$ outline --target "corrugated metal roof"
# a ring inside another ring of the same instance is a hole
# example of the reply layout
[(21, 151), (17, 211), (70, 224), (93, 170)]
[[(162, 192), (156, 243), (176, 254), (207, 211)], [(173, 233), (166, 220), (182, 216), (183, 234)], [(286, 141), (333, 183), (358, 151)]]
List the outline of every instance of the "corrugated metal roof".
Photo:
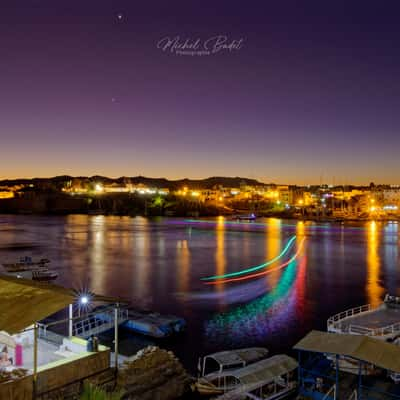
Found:
[(253, 347), (251, 348), (245, 348), (233, 350), (223, 351), (208, 355), (207, 357), (213, 359), (217, 362), (222, 365), (233, 365), (243, 363), (247, 363), (261, 359), (268, 355), (268, 350), (264, 348)]
[[(76, 301), (76, 294), (71, 290), (59, 286), (6, 276), (0, 274), (0, 331), (4, 330), (11, 335), (19, 332), (36, 322), (41, 320), (71, 304)], [(94, 296), (93, 301), (117, 302), (119, 300), (101, 296)]]
[(57, 286), (34, 282), (29, 280), (21, 279), (5, 276), (0, 276), (0, 329), (12, 334), (17, 333), (36, 322), (62, 309), (75, 300), (72, 292)]
[(312, 331), (293, 347), (293, 349), (322, 353), (336, 354), (349, 357), (370, 363), (381, 368), (395, 372), (400, 373), (400, 347), (382, 340), (375, 339), (371, 337), (359, 335), (339, 334), (316, 331)]
[(271, 357), (231, 372), (228, 374), (239, 380), (243, 384), (250, 384), (260, 382), (266, 384), (272, 381), (279, 376), (287, 373), (297, 368), (298, 364), (296, 360), (284, 354), (280, 354)]

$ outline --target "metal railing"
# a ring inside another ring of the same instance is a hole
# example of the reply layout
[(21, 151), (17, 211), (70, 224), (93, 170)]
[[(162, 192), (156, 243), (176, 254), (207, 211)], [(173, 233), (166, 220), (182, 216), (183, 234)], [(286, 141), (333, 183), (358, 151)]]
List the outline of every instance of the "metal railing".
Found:
[[(114, 327), (114, 309), (106, 309), (96, 313), (89, 314), (80, 320), (73, 324), (73, 336), (83, 337), (83, 338), (98, 334), (106, 331)], [(118, 324), (122, 323), (128, 319), (128, 309), (118, 309)]]
[(48, 324), (38, 323), (38, 338), (46, 340), (48, 342), (52, 343), (56, 345), (62, 345), (64, 336), (57, 333), (49, 329)]
[(364, 305), (347, 310), (334, 315), (328, 319), (328, 328), (338, 322), (349, 317), (366, 312), (368, 312), (372, 310), (372, 306), (369, 304), (365, 305)]
[(370, 328), (363, 326), (351, 324), (342, 324), (343, 321), (349, 318), (363, 313), (367, 313), (375, 310), (378, 308), (374, 308), (369, 304), (350, 309), (343, 312), (337, 314), (333, 316), (328, 319), (327, 324), (328, 331), (335, 331), (339, 330), (346, 333), (373, 336), (382, 336), (394, 334), (400, 332), (400, 322), (383, 327), (377, 328)]

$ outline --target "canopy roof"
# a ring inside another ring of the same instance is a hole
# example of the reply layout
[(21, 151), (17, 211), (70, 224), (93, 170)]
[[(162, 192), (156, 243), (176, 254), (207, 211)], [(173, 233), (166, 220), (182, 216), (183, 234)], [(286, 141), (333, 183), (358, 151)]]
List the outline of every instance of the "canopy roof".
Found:
[(235, 350), (223, 351), (208, 355), (206, 358), (210, 358), (215, 360), (218, 364), (223, 365), (227, 365), (246, 364), (252, 361), (260, 360), (268, 355), (268, 349), (262, 348), (252, 347), (254, 348), (244, 348)]
[(339, 334), (316, 331), (312, 331), (293, 347), (294, 349), (314, 352), (335, 354), (349, 357), (370, 363), (381, 368), (395, 372), (400, 373), (400, 348), (399, 346), (366, 336), (359, 335)]
[[(3, 275), (0, 275), (0, 331), (4, 330), (11, 335), (19, 332), (36, 322), (41, 320), (75, 302), (76, 300), (76, 295), (73, 290), (64, 288), (59, 286), (35, 282), (31, 280), (21, 279)], [(116, 302), (119, 300), (101, 296), (94, 296), (93, 301), (109, 301)]]
[(279, 376), (287, 373), (297, 368), (298, 364), (296, 360), (284, 354), (279, 354), (239, 369), (229, 372), (229, 375), (234, 377), (240, 381), (241, 383), (246, 385), (256, 383), (260, 383), (267, 384)]

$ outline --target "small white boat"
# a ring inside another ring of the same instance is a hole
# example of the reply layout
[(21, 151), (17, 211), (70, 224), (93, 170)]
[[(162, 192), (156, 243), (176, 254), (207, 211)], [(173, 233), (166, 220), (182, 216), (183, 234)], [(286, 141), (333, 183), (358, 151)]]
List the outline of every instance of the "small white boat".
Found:
[(6, 272), (6, 275), (14, 276), (14, 277), (33, 280), (35, 281), (48, 282), (54, 280), (58, 278), (58, 273), (54, 271), (49, 270), (46, 268), (35, 268), (31, 269), (15, 270), (10, 272)]
[(37, 281), (48, 282), (57, 279), (58, 273), (49, 269), (45, 266), (51, 261), (47, 259), (41, 259), (35, 263), (31, 257), (24, 257), (20, 259), (20, 262), (14, 263), (6, 263), (2, 264), (6, 275), (15, 276), (13, 277), (28, 279)]
[(254, 213), (250, 213), (252, 214), (242, 215), (237, 215), (233, 217), (233, 219), (241, 221), (255, 221), (257, 217)]
[(259, 361), (238, 369), (228, 370), (213, 380), (208, 382), (221, 392), (216, 399), (221, 400), (242, 400), (246, 399), (259, 400), (276, 400), (285, 398), (291, 395), (296, 391), (297, 385), (296, 376), (294, 372), (298, 366), (297, 361), (287, 355), (281, 354)]
[(33, 261), (32, 257), (26, 256), (20, 258), (19, 262), (13, 263), (4, 263), (2, 264), (4, 268), (8, 271), (12, 272), (14, 270), (23, 270), (24, 268), (28, 269), (39, 266), (40, 267), (45, 265), (49, 263), (50, 261), (49, 259), (45, 258), (40, 259), (37, 261)]
[(265, 348), (252, 347), (219, 352), (211, 354), (199, 359), (198, 367), (200, 378), (196, 383), (195, 386), (198, 392), (205, 395), (209, 395), (222, 393), (223, 389), (213, 383), (217, 379), (222, 379), (226, 372), (239, 369), (265, 358), (268, 356), (268, 350)]

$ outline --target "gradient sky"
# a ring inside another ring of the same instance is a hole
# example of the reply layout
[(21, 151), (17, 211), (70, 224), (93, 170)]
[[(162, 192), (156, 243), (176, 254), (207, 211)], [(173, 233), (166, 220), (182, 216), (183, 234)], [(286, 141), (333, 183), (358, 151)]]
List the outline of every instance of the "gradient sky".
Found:
[[(0, 178), (51, 176), (60, 174), (83, 175), (101, 174), (114, 177), (139, 175), (173, 178), (199, 178), (217, 175), (242, 176), (283, 183), (400, 183), (400, 34), (398, 1), (229, 1), (79, 0), (3, 0), (0, 11)], [(180, 56), (157, 48), (158, 41), (165, 36), (205, 40), (215, 35), (227, 35), (229, 39), (244, 40), (240, 50), (205, 56)]]

